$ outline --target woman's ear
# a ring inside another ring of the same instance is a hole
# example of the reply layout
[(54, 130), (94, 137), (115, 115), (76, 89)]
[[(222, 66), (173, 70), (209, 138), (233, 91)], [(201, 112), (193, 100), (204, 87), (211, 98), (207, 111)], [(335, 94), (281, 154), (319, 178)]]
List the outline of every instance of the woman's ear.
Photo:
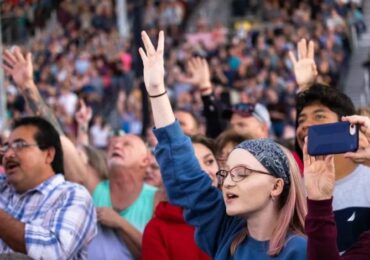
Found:
[(271, 197), (275, 199), (276, 198), (283, 192), (284, 187), (284, 183), (283, 179), (279, 178), (278, 177), (275, 181), (275, 183), (272, 191), (271, 192)]

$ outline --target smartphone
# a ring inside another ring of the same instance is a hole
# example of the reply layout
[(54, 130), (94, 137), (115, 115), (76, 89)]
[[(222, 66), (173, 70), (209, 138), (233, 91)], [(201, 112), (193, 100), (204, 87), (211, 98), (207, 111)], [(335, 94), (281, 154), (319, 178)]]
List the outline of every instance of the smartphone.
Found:
[(357, 150), (359, 145), (359, 129), (358, 125), (351, 124), (348, 122), (338, 122), (335, 123), (316, 125), (309, 127), (308, 132), (308, 154), (314, 156), (320, 155), (335, 154), (339, 154), (349, 152), (353, 152)]

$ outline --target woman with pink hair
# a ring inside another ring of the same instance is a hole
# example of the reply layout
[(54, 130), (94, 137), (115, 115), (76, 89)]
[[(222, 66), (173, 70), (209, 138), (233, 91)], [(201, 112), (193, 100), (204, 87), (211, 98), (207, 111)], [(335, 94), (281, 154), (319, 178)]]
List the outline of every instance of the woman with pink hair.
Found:
[(306, 259), (307, 242), (304, 233), (304, 219), (306, 212), (306, 203), (298, 167), (294, 159), (288, 150), (268, 139), (260, 139), (244, 141), (231, 152), (226, 161), (226, 169), (222, 170), (217, 173), (220, 190), (212, 186), (210, 178), (205, 175), (196, 159), (190, 138), (183, 134), (180, 126), (173, 113), (164, 84), (164, 63), (163, 59), (164, 45), (164, 34), (160, 31), (157, 50), (152, 44), (147, 34), (143, 31), (142, 35), (145, 51), (140, 47), (139, 51), (144, 65), (144, 79), (147, 91), (150, 97), (155, 126), (154, 132), (158, 140), (155, 153), (170, 202), (185, 209), (185, 220), (196, 228), (196, 242), (201, 249), (214, 259), (271, 259)]

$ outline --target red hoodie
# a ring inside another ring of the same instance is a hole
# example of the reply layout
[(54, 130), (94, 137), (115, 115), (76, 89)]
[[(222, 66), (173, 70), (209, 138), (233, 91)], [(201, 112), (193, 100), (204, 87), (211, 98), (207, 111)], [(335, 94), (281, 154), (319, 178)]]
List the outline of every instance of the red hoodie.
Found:
[(156, 208), (154, 216), (147, 225), (144, 231), (142, 245), (142, 260), (165, 260), (169, 259), (184, 260), (192, 259), (193, 260), (211, 260), (208, 256), (199, 249), (195, 243), (194, 236), (194, 228), (186, 223), (183, 217), (183, 210), (180, 208), (172, 205), (167, 202), (160, 202)]

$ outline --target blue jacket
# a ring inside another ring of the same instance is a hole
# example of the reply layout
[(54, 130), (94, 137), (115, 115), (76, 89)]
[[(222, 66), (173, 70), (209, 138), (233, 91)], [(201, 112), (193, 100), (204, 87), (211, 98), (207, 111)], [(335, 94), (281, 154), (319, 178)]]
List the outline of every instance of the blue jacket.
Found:
[(202, 170), (195, 156), (190, 138), (184, 135), (177, 121), (172, 124), (163, 128), (153, 130), (159, 142), (155, 150), (156, 158), (160, 166), (162, 176), (170, 202), (185, 209), (185, 218), (188, 223), (196, 227), (196, 241), (199, 247), (214, 259), (265, 259), (288, 259), (295, 260), (306, 259), (306, 249), (307, 243), (305, 237), (294, 235), (290, 235), (287, 240), (285, 247), (277, 257), (273, 258), (267, 255), (268, 245), (268, 241), (258, 241), (248, 237), (238, 248), (233, 258), (230, 254), (230, 246), (237, 233), (247, 226), (244, 219), (237, 217), (230, 217), (226, 215), (226, 210), (221, 191), (211, 185), (211, 180)]

